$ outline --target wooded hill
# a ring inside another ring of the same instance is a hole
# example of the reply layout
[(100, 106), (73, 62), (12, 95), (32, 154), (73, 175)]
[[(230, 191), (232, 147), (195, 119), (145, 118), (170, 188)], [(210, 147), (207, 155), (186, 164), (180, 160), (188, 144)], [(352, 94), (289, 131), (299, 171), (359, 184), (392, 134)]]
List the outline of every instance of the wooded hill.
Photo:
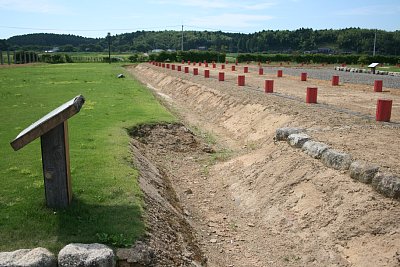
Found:
[[(284, 30), (265, 30), (250, 34), (202, 31), (184, 31), (184, 51), (193, 49), (218, 51), (228, 53), (280, 53), (307, 52), (372, 54), (375, 34), (376, 32), (376, 53), (382, 55), (400, 55), (400, 31), (391, 32), (380, 30), (353, 28), (334, 30), (317, 30), (302, 28), (294, 31)], [(12, 37), (6, 40), (0, 40), (0, 49), (44, 51), (58, 47), (60, 52), (102, 52), (108, 50), (108, 42), (107, 37), (101, 38), (88, 38), (72, 35), (41, 33), (37, 34), (30, 34)], [(165, 49), (180, 50), (182, 33), (178, 31), (139, 31), (111, 36), (112, 52), (147, 52), (157, 49)]]

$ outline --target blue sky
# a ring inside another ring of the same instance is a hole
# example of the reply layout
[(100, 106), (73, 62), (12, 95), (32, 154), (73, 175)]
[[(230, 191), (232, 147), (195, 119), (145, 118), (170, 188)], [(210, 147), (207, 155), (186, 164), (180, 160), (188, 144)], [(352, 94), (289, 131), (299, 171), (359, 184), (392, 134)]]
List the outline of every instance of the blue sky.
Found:
[(256, 0), (245, 1), (225, 0), (158, 0), (140, 1), (118, 0), (92, 0), (0, 0), (0, 39), (8, 38), (15, 35), (39, 32), (74, 34), (89, 37), (104, 37), (110, 31), (112, 35), (140, 30), (181, 30), (181, 24), (187, 30), (218, 30), (232, 32), (250, 33), (270, 29), (274, 30), (306, 28), (321, 29), (338, 29), (350, 27), (373, 28), (391, 31), (400, 30), (400, 0), (273, 0), (260, 1)]

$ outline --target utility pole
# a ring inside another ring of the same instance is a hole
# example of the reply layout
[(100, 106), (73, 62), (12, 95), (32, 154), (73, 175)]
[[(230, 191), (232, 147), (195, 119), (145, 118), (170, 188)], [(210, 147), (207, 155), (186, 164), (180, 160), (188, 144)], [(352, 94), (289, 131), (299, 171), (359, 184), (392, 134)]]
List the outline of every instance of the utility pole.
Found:
[(182, 25), (181, 40), (181, 51), (185, 50), (184, 49), (183, 44), (183, 37), (184, 39), (183, 31), (183, 27), (185, 26)]
[(111, 38), (110, 31), (107, 36), (108, 41), (108, 45), (109, 59), (109, 64), (111, 64)]
[(376, 42), (377, 34), (377, 30), (375, 30), (374, 42), (373, 51), (373, 56), (375, 56), (376, 52)]

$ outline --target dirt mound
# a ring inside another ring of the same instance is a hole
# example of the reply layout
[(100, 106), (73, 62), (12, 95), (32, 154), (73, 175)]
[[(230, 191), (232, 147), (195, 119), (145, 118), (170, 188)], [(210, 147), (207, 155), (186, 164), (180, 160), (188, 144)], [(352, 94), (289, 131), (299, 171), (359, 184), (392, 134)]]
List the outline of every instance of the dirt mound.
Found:
[[(190, 77), (185, 78), (183, 74), (172, 74), (146, 65), (140, 65), (131, 71), (139, 79), (153, 88), (166, 104), (186, 121), (189, 128), (201, 129), (216, 147), (216, 153), (210, 154), (204, 153), (201, 145), (193, 150), (180, 150), (178, 144), (188, 141), (173, 141), (173, 145), (165, 154), (157, 152), (162, 143), (153, 148), (151, 161), (163, 166), (164, 174), (170, 178), (183, 211), (208, 259), (209, 266), (396, 266), (400, 263), (400, 228), (397, 221), (400, 216), (400, 201), (388, 199), (375, 192), (370, 186), (352, 180), (346, 172), (327, 168), (319, 161), (308, 156), (284, 142), (274, 142), (273, 137), (276, 128), (287, 126), (301, 127), (316, 140), (326, 143), (332, 147), (352, 154), (355, 158), (377, 163), (384, 168), (399, 173), (399, 159), (400, 149), (392, 140), (398, 140), (399, 130), (397, 126), (377, 124), (368, 119), (330, 108), (310, 107), (301, 102), (275, 96), (268, 97), (256, 90), (242, 90), (227, 83)], [(164, 132), (160, 137), (169, 145), (168, 134)], [(375, 144), (375, 140), (386, 144), (383, 148)]]

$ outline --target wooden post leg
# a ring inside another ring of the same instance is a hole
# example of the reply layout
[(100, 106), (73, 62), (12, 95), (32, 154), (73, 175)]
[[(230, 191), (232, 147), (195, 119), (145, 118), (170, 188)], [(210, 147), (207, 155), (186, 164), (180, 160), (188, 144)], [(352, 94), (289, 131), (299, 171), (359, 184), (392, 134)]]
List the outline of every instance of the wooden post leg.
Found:
[(69, 159), (68, 134), (67, 128), (68, 128), (66, 121), (60, 124), (45, 134), (41, 136), (41, 143), (44, 179), (46, 203), (49, 208), (65, 208), (69, 205), (72, 196), (70, 180)]

